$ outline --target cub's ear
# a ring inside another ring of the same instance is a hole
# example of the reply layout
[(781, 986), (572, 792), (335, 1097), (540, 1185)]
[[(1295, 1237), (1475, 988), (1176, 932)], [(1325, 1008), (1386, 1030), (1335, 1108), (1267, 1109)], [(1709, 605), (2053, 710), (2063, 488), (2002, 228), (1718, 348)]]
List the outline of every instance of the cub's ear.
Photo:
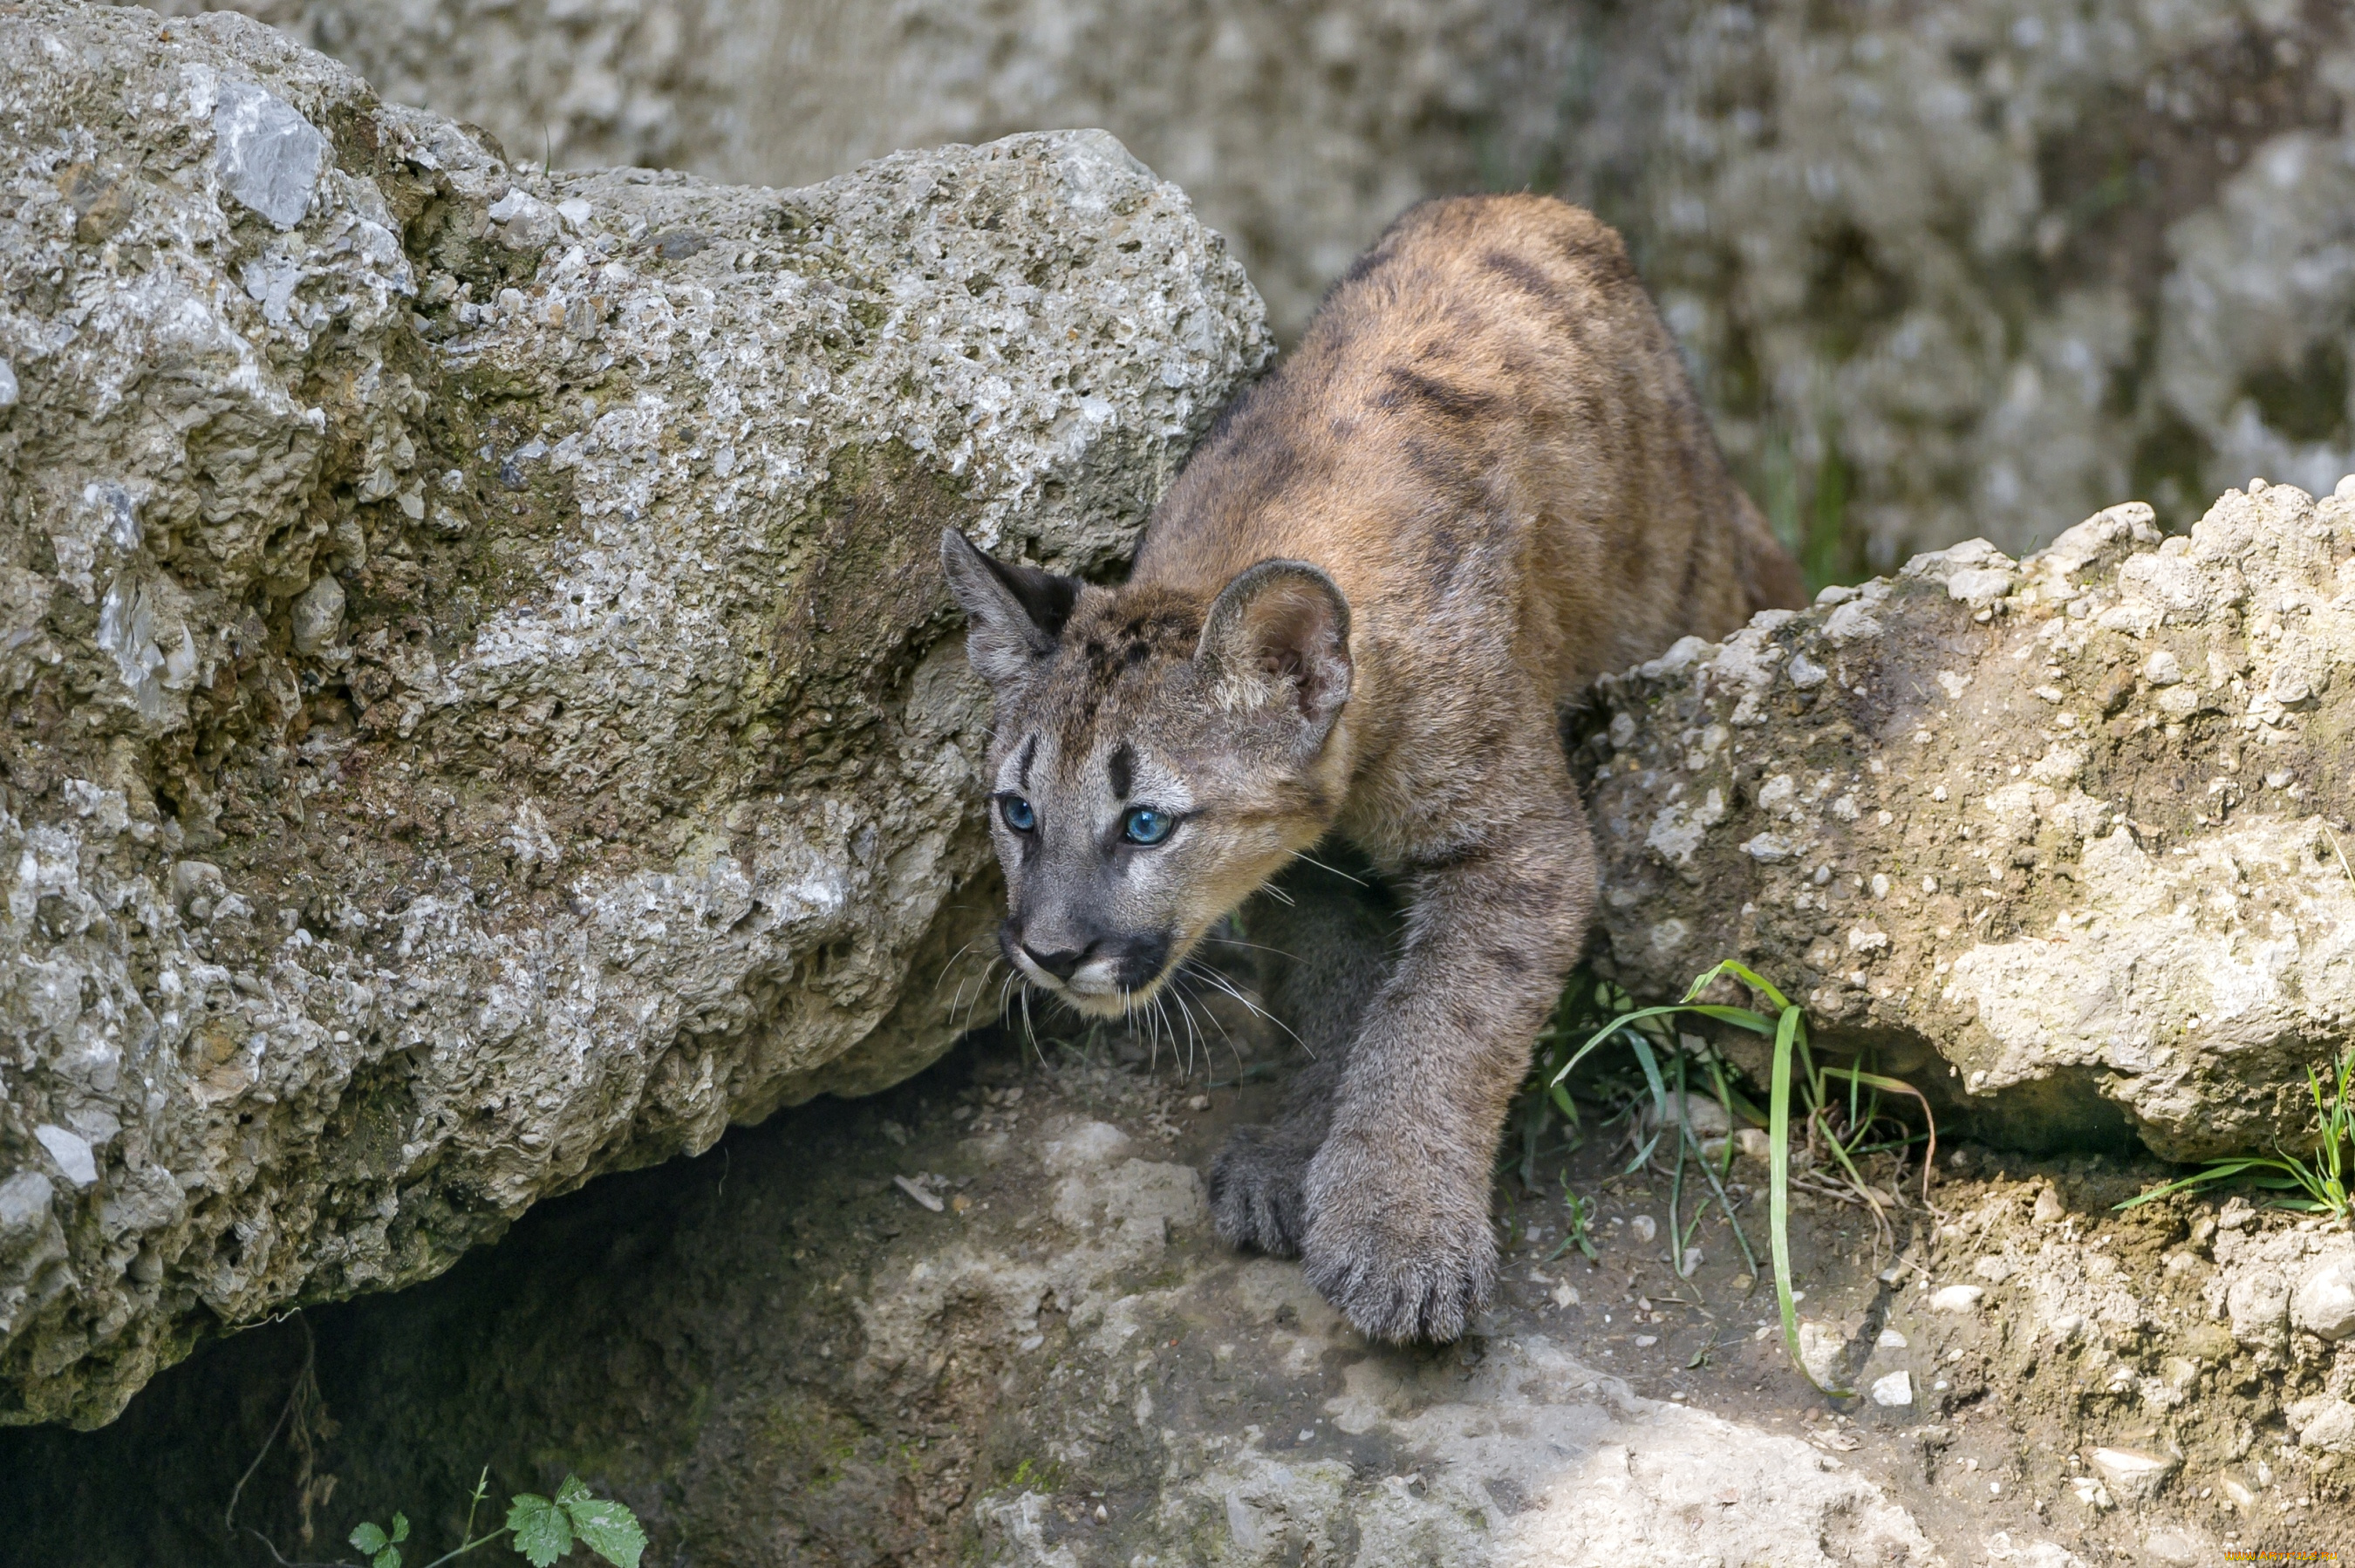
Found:
[(1196, 657), (1209, 677), (1214, 699), (1231, 709), (1255, 709), (1284, 704), (1296, 713), (1305, 727), (1304, 749), (1320, 746), (1350, 691), (1349, 610), (1344, 596), (1325, 571), (1301, 561), (1264, 560), (1242, 571), (1220, 592), (1207, 614)]
[(995, 688), (1019, 681), (1055, 652), (1058, 638), (1082, 586), (1078, 580), (995, 559), (977, 549), (956, 529), (946, 528), (941, 539), (942, 559), (950, 590), (969, 618), (967, 650), (970, 666)]

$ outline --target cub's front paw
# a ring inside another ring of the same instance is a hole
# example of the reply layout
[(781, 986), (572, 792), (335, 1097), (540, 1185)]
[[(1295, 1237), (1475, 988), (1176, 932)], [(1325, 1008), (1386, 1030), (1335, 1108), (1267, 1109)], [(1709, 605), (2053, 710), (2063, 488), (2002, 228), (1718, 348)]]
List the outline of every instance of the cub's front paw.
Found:
[(1298, 1255), (1306, 1228), (1302, 1196), (1303, 1180), (1312, 1150), (1284, 1141), (1273, 1128), (1253, 1125), (1236, 1128), (1214, 1162), (1209, 1183), (1210, 1204), (1218, 1234), (1231, 1245), (1284, 1258)]
[(1368, 1336), (1395, 1342), (1456, 1339), (1493, 1296), (1497, 1272), (1497, 1251), (1489, 1215), (1486, 1168), (1476, 1179), (1451, 1172), (1436, 1162), (1380, 1155), (1362, 1138), (1336, 1134), (1312, 1160), (1303, 1190), (1310, 1221), (1302, 1248), (1306, 1275), (1318, 1291)]

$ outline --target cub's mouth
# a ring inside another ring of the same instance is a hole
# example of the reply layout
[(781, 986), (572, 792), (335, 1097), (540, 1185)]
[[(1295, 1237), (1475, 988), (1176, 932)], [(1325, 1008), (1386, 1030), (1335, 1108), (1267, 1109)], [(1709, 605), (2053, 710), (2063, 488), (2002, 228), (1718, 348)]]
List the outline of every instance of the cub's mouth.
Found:
[(1096, 937), (1078, 948), (1043, 947), (1029, 940), (1009, 921), (1000, 924), (1000, 945), (1009, 963), (1031, 984), (1068, 1002), (1083, 1014), (1105, 1018), (1119, 1018), (1150, 999), (1195, 944), (1165, 931)]

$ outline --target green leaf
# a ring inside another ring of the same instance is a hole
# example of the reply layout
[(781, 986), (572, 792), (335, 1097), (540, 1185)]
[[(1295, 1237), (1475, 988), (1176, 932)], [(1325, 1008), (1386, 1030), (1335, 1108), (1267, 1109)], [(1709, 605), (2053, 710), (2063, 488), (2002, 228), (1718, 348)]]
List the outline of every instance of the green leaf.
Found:
[(372, 1522), (364, 1521), (352, 1531), (348, 1538), (349, 1543), (363, 1553), (371, 1555), (384, 1548), (390, 1539), (381, 1528)]
[[(1791, 1081), (1792, 1056), (1804, 1028), (1800, 1008), (1787, 1005), (1782, 1012), (1774, 1038), (1770, 1089), (1770, 1236), (1773, 1267), (1785, 1347), (1792, 1361), (1820, 1392), (1847, 1398), (1850, 1391), (1824, 1389), (1807, 1369), (1800, 1352), (1791, 1272), (1788, 1230), (1789, 1204)], [(1780, 993), (1753, 979), (1753, 986), (1779, 998)]]
[(518, 1494), (512, 1499), (506, 1527), (513, 1532), (515, 1548), (537, 1568), (548, 1568), (572, 1547), (572, 1531), (566, 1513), (549, 1499), (532, 1494)]
[(400, 1568), (401, 1555), (397, 1547), (389, 1545), (371, 1558), (371, 1568)]
[(633, 1511), (621, 1502), (585, 1496), (565, 1499), (565, 1508), (582, 1542), (617, 1568), (636, 1568), (648, 1539)]
[(403, 1513), (396, 1511), (393, 1517), (393, 1526), (389, 1538), (391, 1541), (398, 1542), (407, 1540), (410, 1532), (410, 1523)]

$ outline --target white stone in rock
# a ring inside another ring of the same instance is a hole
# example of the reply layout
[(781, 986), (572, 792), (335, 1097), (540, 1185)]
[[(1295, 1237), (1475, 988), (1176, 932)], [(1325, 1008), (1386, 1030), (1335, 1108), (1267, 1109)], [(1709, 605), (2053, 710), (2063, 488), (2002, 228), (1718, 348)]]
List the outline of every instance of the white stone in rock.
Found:
[(1802, 1320), (1798, 1328), (1799, 1360), (1810, 1377), (1819, 1385), (1829, 1385), (1837, 1374), (1839, 1361), (1847, 1349), (1847, 1338), (1834, 1326), (1814, 1320)]
[(31, 1232), (48, 1214), (55, 1189), (48, 1177), (37, 1171), (18, 1171), (0, 1183), (0, 1232)]
[(1965, 1285), (1952, 1285), (1934, 1291), (1929, 1301), (1931, 1310), (1964, 1314), (1977, 1312), (1986, 1294), (1985, 1287)]
[(341, 635), (347, 599), (343, 587), (334, 575), (321, 575), (296, 599), (292, 611), (291, 629), (293, 645), (298, 653), (314, 657), (329, 648)]
[(2226, 1290), (2225, 1304), (2235, 1340), (2249, 1346), (2277, 1346), (2286, 1339), (2287, 1314), (2291, 1291), (2290, 1283), (2278, 1266), (2259, 1258), (2231, 1278)]
[(2173, 1456), (2133, 1449), (2103, 1447), (2095, 1449), (2091, 1456), (2092, 1465), (2113, 1497), (2125, 1501), (2142, 1502), (2152, 1499), (2181, 1462)]
[(214, 113), (216, 168), (230, 194), (282, 230), (292, 229), (307, 215), (326, 150), (325, 139), (307, 119), (280, 98), (251, 83), (230, 80), (221, 82)]
[(1870, 1387), (1870, 1397), (1876, 1405), (1893, 1408), (1911, 1406), (1913, 1402), (1913, 1392), (1910, 1371), (1901, 1370), (1876, 1380)]
[(2355, 1403), (2329, 1395), (2318, 1395), (2297, 1401), (2286, 1411), (2301, 1448), (2343, 1456), (2355, 1456)]
[(44, 1123), (34, 1129), (36, 1138), (48, 1153), (60, 1170), (76, 1188), (88, 1188), (97, 1180), (97, 1170), (91, 1143), (79, 1134), (58, 1125)]
[(2018, 581), (2012, 572), (2001, 569), (1974, 568), (1954, 572), (1945, 581), (1950, 599), (1966, 603), (1973, 609), (1982, 608), (2011, 592)]
[(2306, 1271), (2291, 1294), (2289, 1310), (2293, 1326), (2331, 1341), (2355, 1337), (2355, 1247), (2325, 1255)]

